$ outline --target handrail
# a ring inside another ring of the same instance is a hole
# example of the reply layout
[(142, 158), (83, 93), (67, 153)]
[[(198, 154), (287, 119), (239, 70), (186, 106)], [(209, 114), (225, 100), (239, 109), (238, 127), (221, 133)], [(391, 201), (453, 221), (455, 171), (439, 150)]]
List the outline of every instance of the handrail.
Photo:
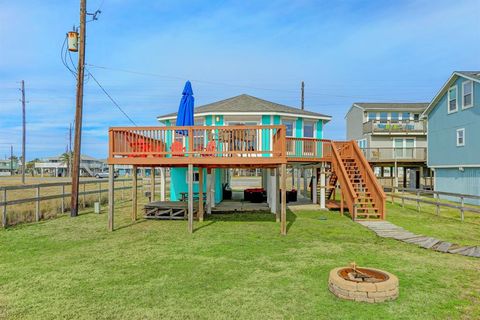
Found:
[(344, 200), (346, 200), (348, 209), (353, 218), (354, 216), (354, 207), (358, 197), (349, 179), (348, 180), (348, 175), (344, 166), (341, 158), (337, 149), (335, 142), (331, 141), (332, 157), (332, 163), (335, 171), (341, 173), (336, 175), (339, 178), (342, 191), (345, 190), (347, 194)]
[(375, 176), (371, 167), (364, 156), (358, 145), (355, 141), (350, 141), (350, 145), (353, 147), (353, 151), (354, 155), (360, 162), (363, 167), (365, 174), (365, 181), (368, 183), (367, 186), (372, 186), (374, 190), (370, 190), (372, 194), (381, 205), (379, 209), (379, 213), (380, 213), (383, 219), (385, 219), (385, 202), (386, 196), (381, 186)]

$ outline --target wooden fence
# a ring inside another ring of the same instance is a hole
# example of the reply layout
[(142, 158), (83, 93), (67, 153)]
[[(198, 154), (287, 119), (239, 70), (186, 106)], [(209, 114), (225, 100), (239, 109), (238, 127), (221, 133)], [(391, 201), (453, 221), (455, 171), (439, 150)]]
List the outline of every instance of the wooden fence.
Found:
[[(37, 222), (41, 220), (41, 202), (46, 200), (61, 199), (61, 213), (65, 212), (65, 198), (69, 198), (72, 194), (70, 192), (66, 192), (66, 187), (71, 187), (71, 182), (55, 182), (53, 183), (46, 183), (26, 185), (22, 185), (4, 186), (0, 187), (0, 193), (2, 196), (0, 203), (0, 207), (2, 211), (2, 225), (4, 228), (8, 226), (7, 213), (8, 206), (16, 205), (26, 203), (35, 203), (35, 221)], [(102, 194), (108, 193), (108, 189), (102, 189), (102, 183), (106, 185), (109, 181), (99, 179), (94, 180), (86, 180), (80, 181), (79, 196), (81, 196), (81, 204), (85, 209), (86, 203), (86, 196), (96, 194), (98, 195), (98, 202), (101, 202)], [(28, 197), (22, 198), (16, 197), (16, 199), (9, 200), (8, 191), (19, 190), (29, 190), (35, 190), (35, 197)], [(126, 185), (126, 182), (131, 182), (131, 179), (115, 179), (116, 185), (115, 190), (121, 190), (120, 198), (124, 199), (124, 190), (131, 189), (132, 185)], [(59, 187), (59, 191), (57, 194), (41, 195), (42, 188), (51, 188), (54, 187)], [(90, 190), (86, 190), (86, 186), (90, 184), (97, 184), (97, 188)], [(143, 187), (139, 183), (138, 188)], [(122, 184), (118, 186), (120, 182)]]
[[(436, 214), (440, 216), (440, 208), (445, 207), (459, 210), (461, 220), (464, 221), (464, 213), (467, 212), (480, 213), (480, 207), (465, 206), (465, 199), (472, 199), (479, 200), (480, 196), (437, 191), (418, 189), (399, 188), (395, 187), (390, 194), (392, 203), (395, 203), (395, 198), (401, 199), (401, 204), (403, 208), (405, 204), (405, 200), (416, 202), (417, 211), (420, 211), (421, 203), (432, 205), (436, 207)], [(447, 196), (449, 197), (458, 198), (457, 204), (439, 201), (441, 196)], [(422, 195), (432, 196), (432, 200), (428, 199), (421, 199)]]

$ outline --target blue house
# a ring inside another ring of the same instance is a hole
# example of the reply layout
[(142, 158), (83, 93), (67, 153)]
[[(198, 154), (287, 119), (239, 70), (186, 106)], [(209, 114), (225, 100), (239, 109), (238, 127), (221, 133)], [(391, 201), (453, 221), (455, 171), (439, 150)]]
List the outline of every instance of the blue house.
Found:
[[(455, 71), (434, 98), (422, 115), (428, 119), (428, 152), (427, 165), (435, 170), (435, 191), (480, 195), (480, 145), (479, 141), (480, 135), (480, 71), (468, 72)], [(480, 204), (479, 200), (465, 199), (465, 203)]]
[[(276, 125), (285, 124), (287, 137), (300, 138), (314, 138), (319, 139), (323, 138), (323, 129), (325, 124), (331, 120), (330, 116), (268, 101), (248, 95), (244, 94), (231, 98), (196, 107), (194, 117), (196, 126), (209, 126)], [(181, 194), (188, 191), (187, 178), (187, 168), (177, 167), (171, 169), (170, 198), (173, 202), (181, 199)], [(230, 183), (229, 169), (216, 168), (211, 171), (213, 196), (215, 205), (223, 200), (223, 187)], [(262, 135), (255, 140), (249, 142), (251, 150), (270, 150), (273, 137), (272, 130), (263, 130)], [(311, 145), (306, 145), (299, 143), (287, 145), (287, 152), (292, 156), (296, 153), (307, 152)], [(158, 116), (157, 120), (166, 126), (175, 126), (177, 113)], [(198, 192), (198, 172), (194, 172), (194, 192)], [(207, 178), (204, 182), (204, 190), (207, 189)], [(207, 137), (193, 137), (202, 140)], [(208, 176), (205, 168), (203, 175)], [(173, 137), (169, 137), (168, 141)]]

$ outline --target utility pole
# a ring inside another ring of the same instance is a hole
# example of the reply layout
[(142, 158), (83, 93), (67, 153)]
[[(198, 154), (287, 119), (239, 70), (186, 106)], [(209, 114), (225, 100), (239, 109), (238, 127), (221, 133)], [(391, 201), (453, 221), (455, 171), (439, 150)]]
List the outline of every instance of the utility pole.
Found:
[(301, 110), (304, 110), (304, 81), (302, 81), (301, 84)]
[(22, 123), (23, 127), (22, 142), (22, 160), (21, 158), (22, 164), (22, 184), (25, 184), (25, 180), (26, 160), (25, 150), (26, 140), (26, 125), (25, 104), (25, 87), (24, 80), (21, 81), (22, 103)]
[(69, 163), (68, 164), (68, 171), (67, 173), (71, 178), (72, 174), (72, 123), (70, 123), (69, 130), (69, 144), (67, 147), (67, 152), (69, 156), (68, 159)]
[(86, 0), (80, 0), (80, 19), (79, 42), (79, 52), (77, 72), (77, 85), (76, 102), (75, 125), (74, 147), (72, 171), (71, 202), (71, 217), (76, 217), (78, 214), (78, 202), (79, 180), (80, 171), (81, 151), (81, 137), (83, 105), (83, 91), (84, 77), (85, 55), (86, 20)]

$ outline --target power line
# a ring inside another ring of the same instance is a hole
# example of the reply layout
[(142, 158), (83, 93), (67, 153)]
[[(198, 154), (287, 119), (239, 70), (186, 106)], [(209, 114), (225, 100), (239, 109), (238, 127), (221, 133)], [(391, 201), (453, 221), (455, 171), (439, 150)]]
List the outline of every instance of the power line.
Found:
[(132, 119), (118, 104), (105, 89), (91, 73), (87, 68), (86, 70), (87, 72), (94, 81), (100, 88), (104, 93), (111, 101), (125, 116), (133, 125), (138, 126)]

